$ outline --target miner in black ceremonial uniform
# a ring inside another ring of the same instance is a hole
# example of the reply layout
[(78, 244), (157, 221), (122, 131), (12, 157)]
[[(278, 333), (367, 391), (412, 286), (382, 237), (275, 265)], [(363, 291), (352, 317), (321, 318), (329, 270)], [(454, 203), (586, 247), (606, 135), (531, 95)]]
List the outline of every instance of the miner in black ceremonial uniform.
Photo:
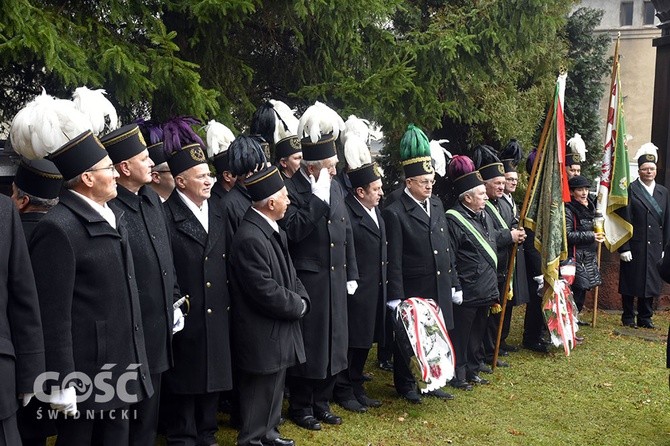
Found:
[(289, 249), (298, 275), (311, 299), (311, 310), (302, 320), (303, 333), (307, 362), (289, 370), (288, 386), (290, 390), (289, 417), (301, 427), (313, 430), (322, 429), (319, 421), (329, 424), (340, 424), (343, 420), (330, 411), (329, 401), (332, 397), (336, 375), (347, 367), (348, 332), (347, 315), (347, 292), (355, 288), (358, 277), (352, 232), (342, 189), (337, 182), (332, 181), (337, 161), (334, 136), (326, 133), (315, 143), (309, 138), (302, 138), (303, 160), (302, 168), (285, 182), (291, 203), (280, 224), (286, 231), (289, 243)]
[(288, 195), (280, 171), (275, 167), (269, 167), (247, 178), (246, 185), (252, 200), (252, 206), (246, 213), (234, 237), (231, 252), (231, 262), (233, 354), (235, 364), (239, 371), (236, 383), (240, 396), (240, 410), (241, 426), (237, 442), (238, 446), (257, 445), (293, 446), (293, 440), (280, 438), (277, 428), (280, 422), (282, 399), (286, 369), (291, 366), (302, 364), (306, 361), (300, 320), (309, 310), (309, 297), (297, 275), (289, 255), (286, 234), (276, 223), (284, 216), (289, 203)]
[[(89, 445), (96, 441), (106, 444), (129, 444), (129, 405), (152, 395), (153, 391), (145, 348), (144, 334), (132, 255), (129, 245), (127, 227), (121, 213), (106, 204), (117, 195), (116, 186), (117, 171), (103, 146), (91, 132), (87, 131), (76, 137), (49, 156), (65, 180), (58, 204), (46, 214), (34, 229), (30, 242), (30, 248), (43, 321), (47, 370), (59, 373), (61, 378), (74, 371), (82, 373), (93, 382), (99, 374), (107, 375), (105, 381), (113, 390), (109, 395), (101, 389), (53, 385), (57, 389), (50, 397), (50, 404), (68, 416), (57, 420), (58, 436), (56, 445)], [(93, 390), (86, 395), (76, 395), (82, 390)], [(73, 418), (78, 408), (81, 416)]]
[(162, 203), (158, 195), (150, 186), (153, 163), (137, 124), (131, 124), (120, 128), (104, 136), (100, 141), (107, 150), (119, 174), (117, 181), (117, 196), (109, 205), (124, 213), (135, 267), (135, 275), (139, 293), (147, 354), (154, 392), (153, 396), (130, 407), (138, 414), (131, 420), (130, 445), (146, 445), (155, 443), (162, 373), (169, 369), (172, 363), (172, 334), (175, 318), (179, 327), (184, 323), (181, 309), (173, 309), (173, 302), (179, 299), (179, 289), (176, 282), (169, 232)]
[(222, 210), (216, 202), (209, 200), (213, 183), (201, 144), (193, 143), (174, 148), (167, 161), (175, 180), (176, 188), (164, 205), (166, 211), (178, 284), (182, 295), (187, 298), (184, 329), (173, 336), (174, 367), (163, 375), (165, 404), (162, 408), (167, 428), (166, 436), (169, 445), (207, 445), (216, 444), (215, 434), (218, 428), (216, 417), (219, 393), (232, 387), (229, 324), (230, 301), (228, 291), (226, 237)]
[[(388, 243), (388, 277), (387, 300), (391, 306), (409, 297), (420, 297), (434, 300), (440, 307), (447, 330), (453, 328), (452, 289), (457, 283), (456, 271), (453, 266), (454, 257), (450, 246), (444, 209), (440, 199), (432, 195), (435, 173), (431, 163), (429, 143), (425, 133), (411, 124), (401, 142), (401, 156), (405, 179), (403, 193), (382, 211)], [(399, 395), (413, 403), (421, 403), (414, 378), (396, 342), (394, 352), (394, 385)], [(439, 389), (428, 394), (443, 399), (452, 399), (451, 395)]]

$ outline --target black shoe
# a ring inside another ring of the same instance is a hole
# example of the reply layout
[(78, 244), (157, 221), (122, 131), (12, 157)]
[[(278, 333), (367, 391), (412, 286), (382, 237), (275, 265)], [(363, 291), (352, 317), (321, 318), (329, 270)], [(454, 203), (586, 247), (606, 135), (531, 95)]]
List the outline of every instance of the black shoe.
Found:
[(471, 391), (473, 390), (473, 386), (467, 382), (463, 380), (464, 381), (453, 379), (448, 383), (454, 388), (466, 391)]
[(523, 347), (529, 350), (542, 353), (549, 353), (549, 349), (548, 345), (542, 342), (523, 342)]
[(391, 372), (393, 371), (393, 364), (391, 361), (387, 360), (388, 361), (380, 361), (378, 365), (380, 369)]
[(635, 322), (622, 322), (622, 324), (624, 327), (637, 328), (638, 328)]
[(496, 363), (496, 367), (502, 367), (504, 368), (509, 367), (509, 363), (506, 362), (499, 359), (498, 359)]
[(370, 398), (366, 395), (360, 395), (355, 397), (357, 398), (357, 399), (360, 404), (366, 407), (370, 407), (374, 408), (381, 407), (383, 403), (379, 400), (374, 399)]
[(656, 328), (654, 324), (650, 321), (638, 321), (638, 322), (637, 326), (641, 328), (654, 329)]
[(342, 424), (342, 418), (328, 411), (327, 411), (315, 414), (316, 419), (323, 422), (327, 424), (335, 425), (339, 425)]
[(401, 393), (400, 396), (410, 402), (414, 404), (420, 404), (421, 402), (421, 398), (418, 393), (415, 390), (411, 390), (404, 393)]
[(485, 385), (490, 384), (490, 381), (481, 377), (477, 375), (474, 375), (469, 378), (468, 379), (469, 382), (475, 384), (481, 385)]
[(268, 441), (264, 440), (261, 442), (263, 446), (295, 446), (295, 444), (294, 440), (285, 438), (278, 438), (272, 441)]
[(297, 425), (305, 429), (312, 430), (321, 430), (321, 425), (315, 417), (311, 415), (307, 415), (299, 417), (291, 417), (291, 420)]
[(479, 372), (490, 374), (494, 373), (493, 372), (493, 370), (488, 365), (484, 363), (480, 363), (478, 367)]
[(588, 322), (582, 321), (583, 320), (578, 320), (577, 323), (578, 326), (589, 326), (592, 325)]
[(454, 396), (451, 394), (444, 391), (440, 389), (437, 389), (426, 393), (426, 395), (440, 399), (447, 400), (453, 400)]
[(372, 376), (368, 373), (365, 373), (362, 375), (362, 379), (364, 382), (368, 382), (373, 380)]
[(519, 347), (518, 346), (504, 343), (500, 345), (500, 350), (503, 350), (507, 352), (517, 352), (519, 351)]
[(498, 356), (502, 356), (504, 357), (509, 356), (509, 354), (507, 350), (502, 349), (502, 347), (499, 349)]
[(350, 399), (352, 400), (338, 401), (336, 403), (346, 410), (357, 413), (362, 413), (367, 412), (367, 408), (363, 405), (356, 399)]

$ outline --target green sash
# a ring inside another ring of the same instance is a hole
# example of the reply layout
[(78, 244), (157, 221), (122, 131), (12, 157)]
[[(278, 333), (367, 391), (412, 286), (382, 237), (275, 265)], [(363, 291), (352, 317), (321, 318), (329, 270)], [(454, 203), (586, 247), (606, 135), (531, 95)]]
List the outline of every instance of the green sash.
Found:
[(491, 202), (487, 200), (486, 202), (486, 206), (496, 218), (500, 224), (503, 229), (509, 229), (508, 225), (507, 224), (502, 217), (499, 212), (496, 208)]
[(497, 255), (493, 250), (490, 245), (484, 238), (481, 234), (462, 214), (457, 211), (453, 209), (449, 209), (446, 213), (455, 217), (462, 225), (465, 229), (473, 235), (480, 246), (488, 256), (491, 260), (494, 268), (497, 268)]

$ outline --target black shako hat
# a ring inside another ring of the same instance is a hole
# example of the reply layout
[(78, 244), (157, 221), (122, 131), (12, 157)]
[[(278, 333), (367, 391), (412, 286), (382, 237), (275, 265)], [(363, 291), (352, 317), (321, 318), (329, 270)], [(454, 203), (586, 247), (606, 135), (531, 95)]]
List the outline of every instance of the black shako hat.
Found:
[(651, 163), (656, 164), (656, 156), (653, 155), (648, 153), (641, 156), (637, 158), (638, 166), (640, 166), (645, 163)]
[(112, 132), (99, 139), (107, 151), (114, 164), (127, 160), (143, 152), (147, 147), (144, 139), (137, 124), (128, 124)]
[(164, 145), (162, 141), (161, 141), (147, 147), (150, 157), (156, 166), (163, 163), (167, 161), (167, 157), (164, 150)]
[(569, 189), (574, 189), (584, 187), (590, 188), (590, 184), (589, 180), (584, 177), (580, 175), (576, 175), (569, 179), (568, 183), (569, 185)]
[(275, 166), (271, 166), (255, 173), (246, 179), (244, 184), (253, 202), (257, 202), (267, 198), (279, 191), (284, 187), (284, 181), (277, 167)]
[(479, 171), (484, 181), (490, 180), (494, 178), (504, 176), (505, 170), (502, 162), (497, 162), (480, 167)]
[(358, 168), (347, 171), (347, 174), (353, 188), (363, 187), (381, 178), (381, 172), (377, 163), (373, 162), (365, 164)]
[(22, 157), (13, 181), (17, 188), (30, 195), (38, 198), (47, 199), (53, 199), (58, 197), (63, 183), (63, 177), (56, 167), (54, 163), (45, 159), (28, 160)]
[(289, 156), (302, 151), (302, 148), (300, 140), (296, 135), (292, 135), (278, 141), (275, 145), (275, 160), (278, 161), (282, 158), (290, 157)]
[(104, 147), (89, 129), (69, 141), (47, 157), (51, 161), (55, 164), (57, 168), (61, 173), (65, 181), (71, 180), (91, 168), (107, 156), (108, 154)]
[(309, 137), (304, 137), (301, 141), (303, 155), (303, 159), (307, 161), (318, 161), (325, 160), (337, 155), (334, 136), (330, 133), (322, 135), (316, 143), (312, 143)]
[(565, 162), (566, 166), (579, 165), (581, 165), (579, 154), (569, 153), (567, 153), (565, 158)]
[(185, 145), (171, 154), (168, 158), (167, 161), (169, 168), (173, 176), (176, 176), (192, 167), (201, 164), (206, 164), (207, 160), (204, 152), (200, 144), (195, 143)]
[(513, 159), (503, 159), (501, 161), (503, 165), (505, 174), (506, 173), (513, 172), (516, 172), (516, 167)]
[(217, 153), (209, 159), (210, 163), (213, 165), (217, 175), (221, 175), (225, 171), (230, 171), (229, 154), (228, 150)]
[(463, 193), (468, 191), (480, 185), (484, 185), (484, 180), (481, 175), (479, 171), (474, 171), (463, 175), (459, 177), (454, 180), (454, 190), (459, 197)]

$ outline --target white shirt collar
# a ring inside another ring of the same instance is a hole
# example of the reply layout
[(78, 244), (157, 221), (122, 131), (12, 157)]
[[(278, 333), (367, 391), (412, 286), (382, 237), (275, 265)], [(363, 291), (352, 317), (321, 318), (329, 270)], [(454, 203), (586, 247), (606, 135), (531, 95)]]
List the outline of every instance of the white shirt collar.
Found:
[(379, 224), (376, 213), (375, 208), (370, 209), (361, 202), (355, 194), (354, 197), (356, 200), (361, 206), (370, 216), (377, 226), (379, 228)]
[(640, 180), (641, 185), (645, 188), (650, 195), (653, 196), (654, 191), (656, 183), (655, 184), (655, 180), (652, 181), (651, 185), (647, 186), (645, 183)]
[(201, 224), (206, 232), (208, 233), (208, 202), (206, 199), (203, 203), (201, 207), (199, 207), (189, 198), (179, 190), (177, 190), (178, 195), (184, 203), (191, 211)]
[(264, 219), (272, 228), (275, 232), (279, 232), (279, 227), (276, 221), (274, 221), (258, 210), (251, 206), (251, 210), (252, 209)]
[(116, 216), (112, 210), (107, 204), (101, 205), (92, 200), (88, 197), (74, 190), (71, 190), (75, 195), (79, 197), (87, 203), (104, 219), (115, 229), (117, 228), (116, 220)]
[(404, 192), (423, 209), (424, 209), (429, 216), (430, 216), (430, 202), (428, 197), (425, 201), (427, 205), (425, 209), (422, 203), (413, 196), (407, 187), (405, 187)]

